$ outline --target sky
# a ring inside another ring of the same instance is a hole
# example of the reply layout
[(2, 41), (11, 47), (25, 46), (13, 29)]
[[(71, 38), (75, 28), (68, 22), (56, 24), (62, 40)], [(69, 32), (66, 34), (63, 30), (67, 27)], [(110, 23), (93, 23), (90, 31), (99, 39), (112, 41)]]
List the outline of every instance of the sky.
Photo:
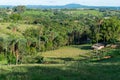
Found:
[(120, 0), (0, 0), (0, 5), (63, 5), (67, 4), (74, 3), (85, 5), (94, 6), (120, 6)]

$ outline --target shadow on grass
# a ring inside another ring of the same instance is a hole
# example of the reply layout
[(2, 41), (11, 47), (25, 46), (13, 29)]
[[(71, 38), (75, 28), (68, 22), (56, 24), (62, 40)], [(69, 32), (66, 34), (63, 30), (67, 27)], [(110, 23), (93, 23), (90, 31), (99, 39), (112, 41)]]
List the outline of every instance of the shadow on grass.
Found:
[(23, 68), (27, 71), (25, 72), (21, 70), (23, 69), (19, 69), (22, 67), (14, 67), (12, 72), (9, 72), (5, 74), (5, 73), (0, 75), (0, 80), (79, 80), (80, 78), (79, 74), (74, 72), (72, 72), (69, 70), (64, 70), (54, 67), (47, 67), (35, 66), (27, 67), (23, 66), (22, 68)]
[(8, 70), (9, 71), (6, 71), (2, 69), (1, 68), (0, 75), (0, 80), (119, 80), (120, 78), (120, 62), (117, 64), (113, 64), (117, 61), (111, 63), (111, 60), (106, 60), (106, 63), (96, 62), (86, 62), (82, 61), (84, 62), (77, 61), (68, 66), (41, 66), (37, 65), (39, 66), (34, 66), (34, 64), (31, 66), (15, 66), (11, 68), (10, 69), (12, 70), (11, 72), (8, 67)]
[[(75, 62), (72, 66), (68, 66), (70, 67), (65, 69), (63, 68), (64, 69), (57, 67), (49, 67), (33, 66), (24, 67), (26, 66), (17, 67), (14, 67), (12, 72), (5, 73), (0, 75), (0, 80), (119, 80), (120, 78), (120, 64), (116, 65), (110, 64), (109, 65), (101, 64), (85, 63), (81, 63), (77, 62), (76, 64)], [(23, 68), (25, 69), (24, 71), (21, 69), (19, 68)]]
[(74, 59), (72, 58), (67, 57), (65, 58), (49, 58), (51, 59), (57, 60), (56, 59), (67, 61), (74, 61)]
[[(64, 58), (48, 58), (52, 60), (50, 61), (56, 60), (54, 61), (58, 60), (62, 61), (61, 60), (65, 62), (78, 61), (84, 61), (89, 59), (89, 57), (84, 55), (78, 55), (80, 56), (77, 56), (81, 58), (79, 59), (80, 58), (76, 59), (68, 57)], [(53, 61), (52, 64), (55, 64), (57, 63), (55, 62), (55, 63)], [(56, 64), (59, 64), (59, 61), (58, 63)]]
[(120, 63), (120, 57), (111, 57), (113, 58), (105, 59), (104, 59), (92, 61), (90, 62), (94, 62), (105, 63), (109, 63), (107, 62), (112, 63)]
[(91, 48), (92, 50), (91, 45), (76, 45), (78, 46), (74, 45), (72, 47), (84, 50), (91, 50)]

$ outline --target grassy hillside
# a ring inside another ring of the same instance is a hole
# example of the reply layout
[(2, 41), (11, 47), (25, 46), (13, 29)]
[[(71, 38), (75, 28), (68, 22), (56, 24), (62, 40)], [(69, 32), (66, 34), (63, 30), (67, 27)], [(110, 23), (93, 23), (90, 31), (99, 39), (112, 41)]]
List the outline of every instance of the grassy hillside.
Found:
[[(17, 80), (15, 79), (19, 80), (23, 79), (24, 80), (29, 80), (27, 79), (32, 80), (104, 80), (102, 79), (109, 80), (119, 80), (120, 76), (119, 75), (120, 73), (119, 72), (120, 66), (119, 68), (120, 64), (119, 66), (120, 63), (112, 62), (111, 64), (110, 60), (106, 60), (108, 61), (100, 62), (94, 62), (86, 63), (82, 62), (78, 63), (73, 63), (73, 64), (69, 66), (63, 65), (52, 65), (48, 64), (40, 65), (36, 64), (38, 65), (33, 64), (31, 65), (12, 66), (1, 66), (1, 74), (0, 76), (1, 80)], [(120, 58), (118, 59), (119, 61), (120, 59)]]
[[(70, 59), (69, 62), (65, 63), (54, 64), (49, 63), (39, 64), (28, 64), (14, 65), (8, 66), (10, 65), (4, 65), (0, 66), (0, 80), (35, 80), (119, 80), (120, 78), (120, 71), (119, 73), (120, 67), (120, 61), (119, 63), (120, 58), (119, 51), (113, 50), (115, 51), (110, 52), (109, 54), (113, 55), (113, 57), (109, 59), (102, 60), (96, 61), (83, 60), (80, 57), (79, 59), (76, 57), (80, 56), (79, 57), (81, 56), (85, 58), (86, 55), (88, 58), (88, 54), (85, 52), (89, 52), (92, 50), (90, 50), (88, 45), (81, 45), (83, 46), (78, 46), (64, 47), (54, 51), (50, 51), (46, 52), (43, 54), (41, 55), (43, 56), (47, 59), (51, 58), (49, 57), (60, 59), (63, 59), (65, 62), (68, 58), (72, 58), (70, 62)], [(74, 59), (77, 58), (76, 60)], [(55, 60), (57, 59), (53, 59)]]

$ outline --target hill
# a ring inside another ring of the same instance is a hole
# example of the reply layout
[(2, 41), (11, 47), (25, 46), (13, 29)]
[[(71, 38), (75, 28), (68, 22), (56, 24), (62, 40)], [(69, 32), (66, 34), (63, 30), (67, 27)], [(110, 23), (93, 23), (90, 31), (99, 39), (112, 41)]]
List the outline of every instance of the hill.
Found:
[(39, 9), (37, 8), (44, 9), (66, 9), (64, 8), (69, 9), (83, 8), (93, 8), (91, 9), (98, 8), (106, 8), (115, 9), (119, 9), (120, 11), (120, 7), (110, 6), (90, 6), (78, 4), (67, 4), (65, 5), (60, 5), (62, 6), (55, 5), (57, 6), (44, 5), (28, 5), (25, 7), (30, 8), (34, 8)]
[(64, 5), (58, 6), (59, 5), (54, 6), (46, 5), (27, 5), (27, 8), (38, 8), (47, 9), (54, 8), (52, 9), (57, 9), (70, 8), (81, 8), (86, 7), (86, 6), (78, 4), (66, 4), (68, 5)]
[[(107, 8), (111, 9), (120, 10), (120, 6), (116, 7), (118, 6), (91, 6), (78, 4), (70, 3), (72, 4), (60, 5), (54, 5), (56, 6), (52, 5), (24, 5), (28, 8), (33, 9), (70, 9), (83, 8), (89, 8), (94, 9), (99, 8), (103, 8), (107, 9), (105, 8), (109, 9)], [(0, 8), (9, 8), (7, 7), (12, 8), (15, 6), (13, 5), (1, 5)]]

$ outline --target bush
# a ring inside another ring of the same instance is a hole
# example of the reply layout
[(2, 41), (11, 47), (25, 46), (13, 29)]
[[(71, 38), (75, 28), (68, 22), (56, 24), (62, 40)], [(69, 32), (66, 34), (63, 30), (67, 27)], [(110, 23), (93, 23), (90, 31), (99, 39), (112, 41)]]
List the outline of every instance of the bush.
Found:
[(31, 54), (31, 55), (35, 55), (37, 53), (36, 48), (31, 48), (31, 52), (30, 50)]
[(106, 54), (113, 57), (120, 56), (120, 50), (118, 49), (114, 49), (116, 50), (112, 50)]
[(35, 56), (34, 59), (36, 63), (43, 63), (43, 61), (44, 57), (40, 56)]
[(1, 53), (0, 56), (0, 61), (6, 60), (5, 59), (5, 58), (4, 54)]
[(7, 55), (7, 60), (8, 64), (16, 64), (16, 57), (12, 54), (11, 53)]
[(43, 63), (43, 59), (45, 59), (43, 57), (38, 55), (39, 56), (29, 56), (31, 55), (23, 57), (22, 63)]

